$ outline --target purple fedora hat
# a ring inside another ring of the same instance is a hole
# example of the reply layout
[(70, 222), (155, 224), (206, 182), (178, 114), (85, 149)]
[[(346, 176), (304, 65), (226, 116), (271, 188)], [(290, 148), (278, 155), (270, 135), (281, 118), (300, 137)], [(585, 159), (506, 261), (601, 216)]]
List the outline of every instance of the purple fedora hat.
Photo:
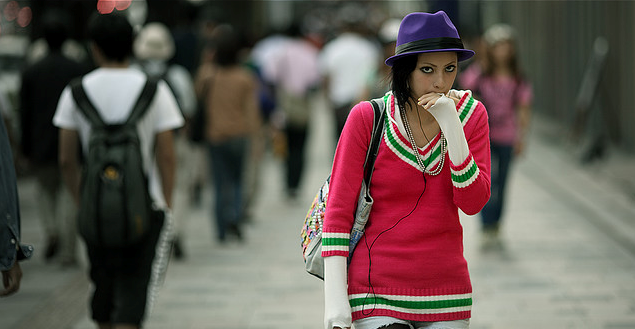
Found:
[(445, 12), (439, 11), (433, 14), (420, 12), (408, 14), (402, 21), (400, 25), (396, 44), (395, 55), (389, 58), (384, 62), (391, 67), (395, 60), (402, 57), (415, 54), (430, 52), (452, 51), (457, 52), (459, 62), (471, 58), (475, 53), (471, 50), (465, 49), (456, 28)]

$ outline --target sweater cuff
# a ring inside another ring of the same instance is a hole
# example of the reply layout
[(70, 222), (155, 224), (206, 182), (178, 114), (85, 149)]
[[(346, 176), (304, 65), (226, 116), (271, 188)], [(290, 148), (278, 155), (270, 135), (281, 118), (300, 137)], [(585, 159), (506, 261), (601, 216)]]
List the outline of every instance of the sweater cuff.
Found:
[(345, 233), (323, 232), (322, 235), (322, 257), (335, 256), (341, 256), (348, 257), (349, 249), (350, 233)]
[(480, 172), (479, 168), (474, 159), (471, 153), (470, 153), (463, 163), (457, 166), (450, 162), (451, 175), (454, 188), (465, 188), (471, 185), (477, 178)]

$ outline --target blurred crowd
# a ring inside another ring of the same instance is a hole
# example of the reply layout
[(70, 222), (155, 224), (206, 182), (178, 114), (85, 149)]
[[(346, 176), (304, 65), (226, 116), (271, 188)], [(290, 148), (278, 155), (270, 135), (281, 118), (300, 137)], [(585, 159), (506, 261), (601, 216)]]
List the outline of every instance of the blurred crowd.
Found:
[[(174, 242), (175, 258), (185, 257), (184, 229), (191, 207), (212, 205), (210, 215), (211, 230), (220, 243), (230, 239), (242, 239), (241, 225), (250, 220), (252, 206), (259, 193), (259, 166), (268, 152), (278, 159), (285, 177), (286, 199), (295, 200), (302, 183), (309, 124), (316, 98), (325, 96), (336, 115), (335, 130), (338, 134), (351, 107), (357, 102), (382, 95), (388, 90), (387, 71), (383, 61), (394, 49), (399, 19), (388, 20), (384, 23), (371, 23), (364, 8), (357, 5), (340, 7), (333, 27), (315, 23), (314, 19), (297, 19), (285, 27), (274, 29), (254, 39), (234, 25), (215, 19), (192, 20), (189, 26), (170, 27), (156, 20), (137, 27), (131, 66), (167, 82), (186, 121), (186, 126), (176, 133), (175, 142), (178, 159), (176, 189), (173, 199), (173, 211), (177, 226)], [(86, 42), (74, 39), (67, 23), (68, 13), (51, 9), (41, 20), (42, 37), (28, 42), (8, 35), (1, 38), (16, 54), (3, 57), (3, 64), (12, 61), (20, 65), (9, 65), (2, 71), (3, 85), (0, 95), (0, 107), (13, 151), (18, 176), (33, 178), (42, 194), (39, 213), (47, 245), (37, 253), (48, 261), (70, 267), (77, 263), (76, 242), (77, 238), (72, 201), (59, 175), (58, 154), (58, 129), (52, 123), (60, 93), (73, 78), (84, 75), (96, 67)], [(194, 140), (190, 132), (201, 120), (205, 120), (203, 138)], [(202, 200), (202, 191), (208, 186), (213, 188), (214, 200)], [(198, 115), (202, 111), (208, 114), (204, 118)]]
[[(252, 206), (259, 195), (260, 165), (264, 157), (270, 154), (278, 159), (284, 179), (285, 194), (280, 197), (295, 201), (302, 184), (310, 122), (317, 98), (325, 98), (335, 117), (333, 125), (337, 140), (350, 109), (358, 102), (382, 96), (390, 90), (389, 67), (382, 62), (394, 52), (400, 17), (368, 18), (369, 13), (357, 4), (343, 4), (335, 13), (331, 25), (321, 24), (311, 17), (294, 20), (286, 27), (273, 30), (256, 38), (247, 35), (236, 26), (219, 19), (192, 20), (189, 25), (173, 27), (155, 21), (139, 26), (134, 44), (132, 66), (167, 82), (186, 121), (185, 127), (174, 133), (178, 161), (176, 186), (173, 198), (173, 212), (177, 225), (173, 248), (176, 259), (187, 257), (185, 227), (191, 207), (210, 205), (210, 228), (220, 244), (229, 239), (244, 239), (241, 226), (252, 218)], [(87, 45), (71, 38), (62, 13), (51, 11), (41, 23), (44, 31), (43, 38), (18, 46), (27, 49), (21, 58), (23, 68), (20, 72), (4, 70), (0, 75), (15, 75), (13, 91), (7, 87), (0, 94), (0, 111), (8, 129), (18, 175), (35, 178), (42, 192), (39, 212), (46, 237), (46, 247), (37, 254), (64, 266), (72, 266), (77, 263), (76, 240), (71, 200), (60, 179), (57, 155), (58, 132), (51, 122), (61, 90), (74, 78), (85, 74), (95, 68)], [(477, 56), (462, 69), (468, 76), (458, 79), (458, 88), (471, 89), (486, 102), (495, 87), (478, 87), (486, 80), (502, 74), (508, 77), (509, 94), (516, 98), (503, 105), (529, 107), (532, 95), (515, 58), (512, 29), (508, 27), (467, 47), (477, 50)], [(504, 186), (506, 171), (514, 150), (521, 152), (522, 141), (502, 136), (499, 143), (503, 144), (500, 182)], [(511, 67), (495, 68), (496, 55), (506, 51), (514, 55)], [(490, 54), (489, 48), (503, 41), (511, 41), (509, 49)], [(488, 219), (489, 235), (497, 235), (498, 219)], [(202, 192), (207, 186), (212, 189), (213, 200), (202, 200)], [(42, 75), (42, 67), (58, 67), (58, 74)], [(503, 188), (494, 213), (501, 214)], [(192, 138), (195, 129), (203, 129), (203, 137)], [(527, 114), (520, 129), (526, 130)], [(9, 41), (4, 35), (0, 41)]]

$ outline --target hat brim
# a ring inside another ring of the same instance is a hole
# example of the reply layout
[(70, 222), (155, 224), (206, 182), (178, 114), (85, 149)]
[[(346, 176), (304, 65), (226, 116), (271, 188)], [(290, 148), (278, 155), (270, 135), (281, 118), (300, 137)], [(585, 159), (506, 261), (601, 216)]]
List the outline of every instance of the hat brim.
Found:
[(471, 50), (467, 49), (461, 49), (455, 48), (457, 49), (441, 49), (427, 50), (415, 51), (401, 54), (392, 56), (385, 60), (385, 64), (389, 66), (393, 66), (395, 60), (408, 56), (413, 55), (417, 55), (422, 53), (439, 52), (457, 52), (457, 60), (460, 62), (469, 59), (474, 56), (475, 52)]

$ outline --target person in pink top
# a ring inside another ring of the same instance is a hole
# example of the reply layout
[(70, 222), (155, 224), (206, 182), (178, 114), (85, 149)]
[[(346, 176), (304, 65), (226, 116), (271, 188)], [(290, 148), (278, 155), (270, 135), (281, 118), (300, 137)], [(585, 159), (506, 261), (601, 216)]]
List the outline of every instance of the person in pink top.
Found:
[(305, 167), (305, 152), (308, 133), (308, 125), (312, 108), (311, 100), (321, 81), (318, 65), (318, 55), (319, 51), (305, 36), (299, 23), (294, 23), (287, 29), (288, 41), (281, 45), (267, 75), (275, 87), (278, 107), (284, 115), (284, 132), (287, 140), (286, 173), (286, 185), (288, 198), (294, 199), (297, 195)]
[(468, 328), (472, 304), (472, 288), (466, 260), (463, 255), (463, 231), (459, 218), (459, 209), (469, 215), (478, 213), (490, 198), (490, 144), (487, 112), (482, 103), (474, 99), (471, 92), (451, 89), (457, 75), (458, 63), (473, 56), (474, 52), (464, 48), (456, 28), (445, 13), (441, 11), (433, 14), (416, 12), (408, 15), (401, 21), (394, 55), (385, 61), (392, 69), (391, 90), (383, 98), (386, 111), (385, 128), (379, 148), (370, 187), (374, 202), (365, 231), (348, 264), (350, 234), (354, 219), (354, 213), (363, 177), (364, 161), (373, 123), (373, 110), (369, 102), (362, 102), (353, 107), (347, 120), (337, 147), (333, 165), (322, 237), (322, 254), (324, 258), (325, 304), (324, 326), (328, 329), (341, 328), (371, 329), (380, 328)]
[(530, 110), (532, 98), (532, 89), (529, 83), (522, 74), (516, 52), (514, 31), (510, 26), (503, 24), (496, 24), (488, 29), (484, 35), (487, 51), (486, 56), (480, 65), (475, 63), (463, 72), (459, 80), (462, 86), (475, 92), (475, 97), (481, 100), (487, 106), (489, 118), (492, 161), (493, 166), (492, 175), (492, 197), (488, 203), (481, 212), (483, 239), (482, 247), (486, 250), (502, 246), (499, 234), (503, 209), (506, 185), (509, 169), (513, 159), (524, 151), (525, 145), (525, 138), (530, 119)]

